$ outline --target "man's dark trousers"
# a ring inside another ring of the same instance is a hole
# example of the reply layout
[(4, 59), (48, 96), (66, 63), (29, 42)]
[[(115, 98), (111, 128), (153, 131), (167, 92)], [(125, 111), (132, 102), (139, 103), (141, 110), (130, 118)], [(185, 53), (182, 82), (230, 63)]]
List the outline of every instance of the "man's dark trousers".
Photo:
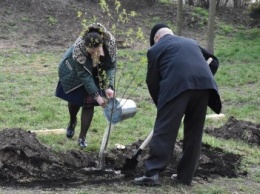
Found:
[(145, 162), (146, 171), (145, 176), (151, 176), (165, 169), (168, 164), (173, 151), (180, 126), (183, 117), (184, 115), (184, 130), (183, 149), (183, 153), (177, 168), (177, 178), (184, 183), (190, 184), (197, 166), (200, 155), (202, 138), (203, 131), (207, 108), (208, 101), (210, 93), (210, 90), (187, 90), (166, 104), (164, 107), (157, 111), (157, 115), (154, 128), (154, 134), (150, 144), (150, 154), (148, 158)]

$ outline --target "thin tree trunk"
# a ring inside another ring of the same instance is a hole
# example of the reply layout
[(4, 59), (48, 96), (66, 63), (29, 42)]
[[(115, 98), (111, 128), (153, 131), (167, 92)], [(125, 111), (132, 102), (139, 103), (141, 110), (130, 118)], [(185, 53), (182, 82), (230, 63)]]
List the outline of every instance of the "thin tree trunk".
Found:
[(209, 4), (209, 11), (208, 26), (208, 30), (207, 47), (208, 51), (212, 53), (213, 55), (214, 51), (214, 33), (215, 23), (216, 7), (216, 1), (218, 0), (211, 0)]

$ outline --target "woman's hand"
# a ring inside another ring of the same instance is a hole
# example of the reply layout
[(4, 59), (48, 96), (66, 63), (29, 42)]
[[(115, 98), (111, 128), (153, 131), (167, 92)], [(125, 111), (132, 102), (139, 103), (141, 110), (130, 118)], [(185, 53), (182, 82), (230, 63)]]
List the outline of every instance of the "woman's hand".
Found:
[(100, 95), (95, 98), (95, 99), (100, 106), (105, 107), (107, 103)]
[(106, 96), (108, 98), (113, 98), (115, 95), (113, 90), (109, 88), (105, 90)]

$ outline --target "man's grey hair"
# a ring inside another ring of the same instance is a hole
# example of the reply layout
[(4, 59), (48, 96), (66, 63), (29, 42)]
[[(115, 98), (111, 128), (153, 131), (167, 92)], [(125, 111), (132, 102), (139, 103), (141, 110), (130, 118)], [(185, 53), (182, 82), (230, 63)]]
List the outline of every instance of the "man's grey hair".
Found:
[(158, 36), (163, 37), (165, 35), (169, 34), (174, 35), (174, 34), (171, 29), (164, 27), (166, 28), (162, 28), (157, 31), (155, 35), (155, 36), (160, 35)]

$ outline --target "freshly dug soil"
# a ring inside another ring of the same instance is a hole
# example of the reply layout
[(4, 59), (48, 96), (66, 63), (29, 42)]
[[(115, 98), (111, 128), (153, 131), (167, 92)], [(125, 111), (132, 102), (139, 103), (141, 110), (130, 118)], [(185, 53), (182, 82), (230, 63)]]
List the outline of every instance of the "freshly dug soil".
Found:
[(219, 128), (212, 128), (214, 129), (207, 128), (205, 129), (205, 133), (209, 134), (218, 138), (228, 139), (232, 139), (245, 142), (252, 145), (256, 145), (260, 146), (260, 124), (255, 124), (249, 121), (238, 120), (234, 117), (230, 117), (224, 126), (223, 126)]
[[(19, 128), (5, 129), (0, 132), (0, 185), (4, 186), (21, 185), (30, 187), (36, 185), (44, 187), (70, 187), (96, 183), (100, 184), (104, 183), (117, 181), (122, 182), (131, 182), (135, 176), (142, 175), (144, 170), (143, 163), (149, 152), (149, 146), (140, 154), (136, 168), (132, 170), (121, 170), (127, 158), (131, 158), (132, 156), (139, 147), (143, 140), (139, 140), (131, 145), (127, 145), (125, 149), (118, 149), (108, 150), (105, 154), (105, 165), (104, 169), (97, 169), (98, 157), (98, 153), (94, 152), (87, 152), (80, 150), (71, 150), (64, 152), (56, 152), (49, 148), (38, 140), (36, 134)], [(203, 144), (201, 157), (199, 166), (195, 174), (194, 181), (209, 181), (218, 177), (227, 177), (232, 178), (246, 175), (248, 173), (240, 171), (241, 156), (226, 151), (219, 148), (214, 148), (207, 144)], [(182, 146), (182, 141), (176, 143), (172, 158), (169, 165), (165, 171), (161, 173), (161, 179), (168, 180), (171, 175), (176, 172), (177, 161), (181, 154)], [(233, 118), (231, 123), (230, 119), (221, 129), (227, 127), (232, 128), (232, 124), (234, 124), (233, 128), (244, 128), (249, 122), (238, 121)], [(241, 124), (238, 127), (237, 123)], [(252, 128), (252, 123), (249, 124)]]

